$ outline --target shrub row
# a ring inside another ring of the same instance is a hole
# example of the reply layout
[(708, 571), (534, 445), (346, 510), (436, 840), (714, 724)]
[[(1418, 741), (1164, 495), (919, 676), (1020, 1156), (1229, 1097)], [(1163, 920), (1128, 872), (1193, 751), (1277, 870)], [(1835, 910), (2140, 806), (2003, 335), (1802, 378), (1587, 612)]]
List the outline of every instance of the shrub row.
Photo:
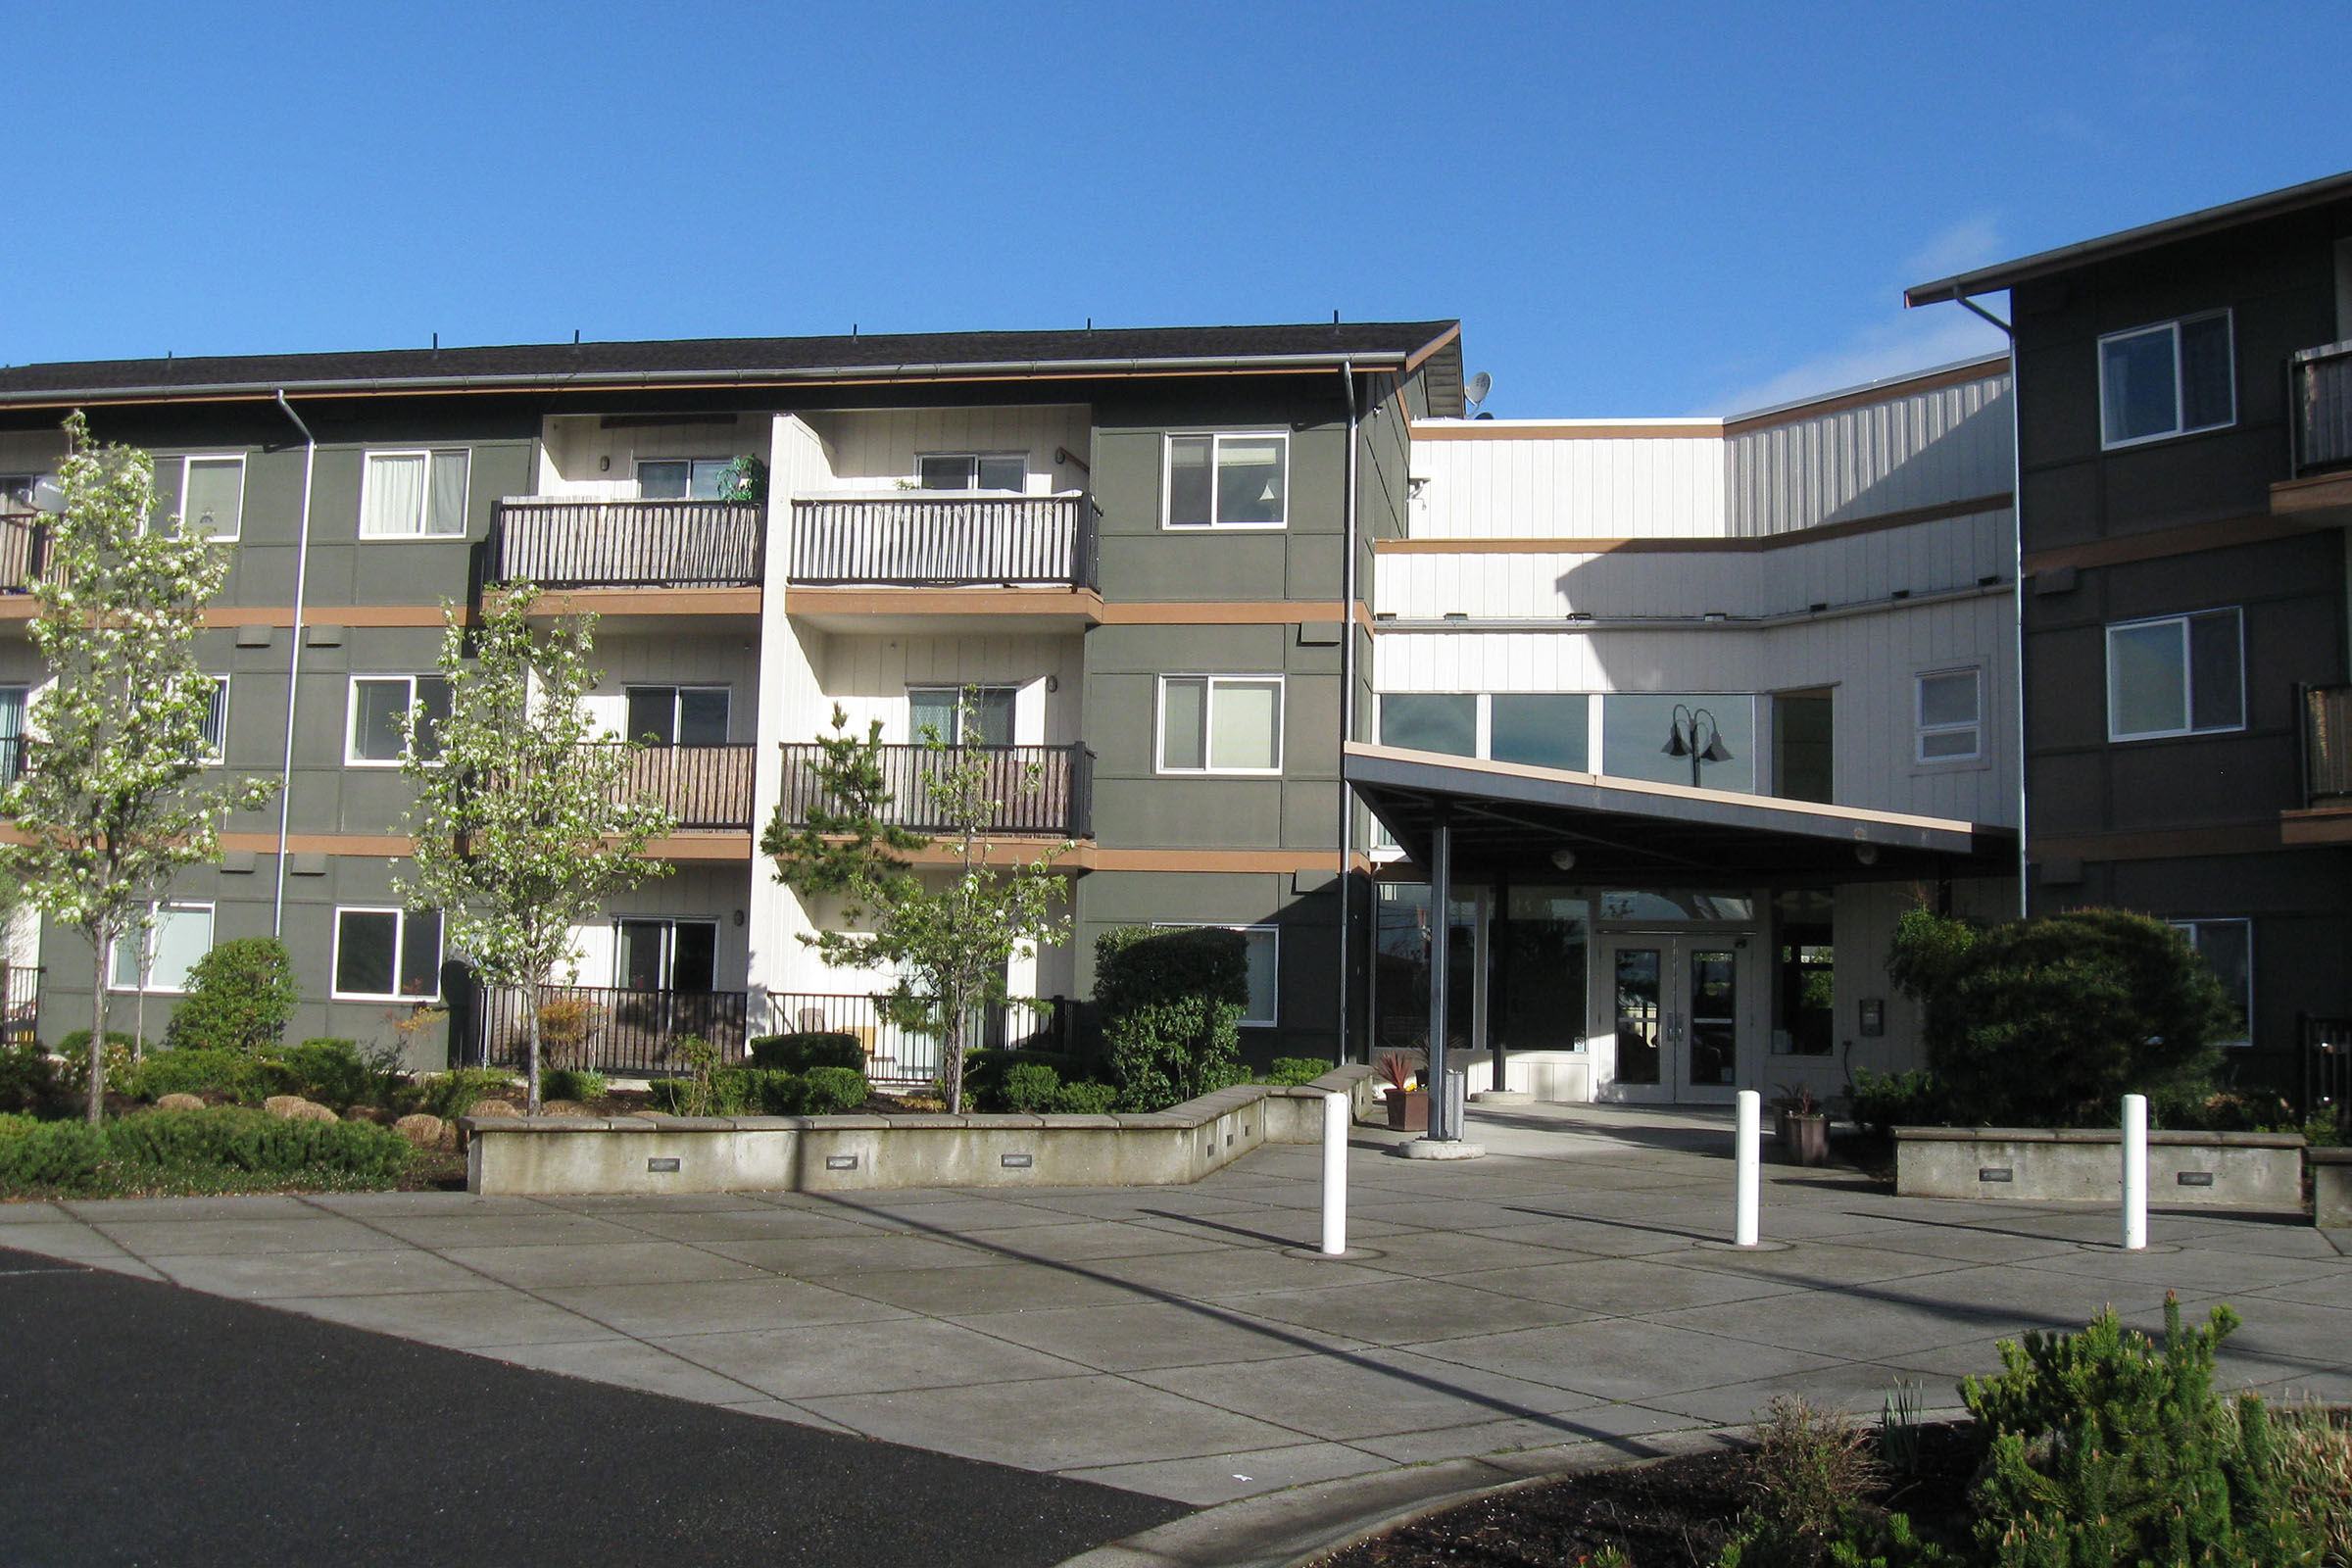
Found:
[(152, 1111), (92, 1126), (80, 1121), (44, 1122), (21, 1115), (0, 1116), (0, 1191), (14, 1195), (99, 1196), (127, 1191), (218, 1191), (226, 1186), (319, 1182), (329, 1185), (390, 1185), (408, 1170), (415, 1153), (405, 1139), (390, 1129), (364, 1122), (294, 1121), (236, 1106), (197, 1111)]
[(710, 1077), (707, 1096), (698, 1095), (698, 1081), (691, 1078), (656, 1079), (648, 1086), (654, 1107), (672, 1114), (754, 1115), (811, 1115), (840, 1113), (862, 1108), (869, 1095), (864, 1073), (848, 1067), (820, 1065), (799, 1072), (758, 1067), (715, 1069)]
[(803, 1073), (819, 1066), (852, 1069), (863, 1074), (867, 1054), (857, 1036), (841, 1032), (813, 1031), (760, 1037), (751, 1041), (748, 1050), (753, 1067)]

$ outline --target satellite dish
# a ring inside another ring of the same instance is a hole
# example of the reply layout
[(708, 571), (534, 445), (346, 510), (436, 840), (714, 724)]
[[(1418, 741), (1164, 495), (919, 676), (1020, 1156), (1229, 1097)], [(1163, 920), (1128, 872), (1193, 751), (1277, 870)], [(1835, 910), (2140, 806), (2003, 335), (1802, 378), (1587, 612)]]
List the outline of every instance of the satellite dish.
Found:
[(1474, 407), (1483, 404), (1491, 393), (1493, 382), (1490, 374), (1482, 370), (1471, 377), (1465, 388), (1465, 396), (1467, 403)]
[(44, 475), (35, 480), (29, 496), (29, 503), (36, 511), (50, 514), (62, 514), (66, 509), (66, 493), (56, 478)]

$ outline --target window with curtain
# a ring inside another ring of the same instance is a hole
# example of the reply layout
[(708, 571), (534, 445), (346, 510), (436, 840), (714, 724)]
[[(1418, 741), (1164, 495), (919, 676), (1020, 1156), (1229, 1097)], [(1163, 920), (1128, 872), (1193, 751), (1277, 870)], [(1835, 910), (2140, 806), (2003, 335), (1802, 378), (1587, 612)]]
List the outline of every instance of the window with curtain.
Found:
[(24, 772), (26, 748), (25, 722), (29, 699), (29, 687), (22, 684), (0, 685), (0, 783), (12, 782)]
[(934, 732), (944, 744), (961, 746), (1007, 747), (1013, 744), (1017, 688), (1007, 687), (909, 687), (909, 742), (920, 745)]
[[(167, 902), (154, 905), (152, 921), (144, 935), (147, 963), (144, 990), (150, 993), (176, 994), (186, 991), (188, 971), (213, 948), (214, 909), (210, 904)], [(111, 956), (109, 990), (137, 991), (141, 989), (140, 933), (129, 933), (117, 940)]]
[(1172, 527), (1279, 527), (1287, 521), (1287, 432), (1169, 435), (1166, 450), (1165, 525)]
[(469, 455), (465, 449), (368, 453), (363, 484), (361, 536), (368, 538), (462, 537), (466, 533)]
[(178, 514), (182, 528), (222, 540), (234, 540), (240, 533), (245, 458), (233, 456), (191, 456), (180, 460)]
[(1282, 681), (1280, 676), (1165, 676), (1160, 687), (1160, 771), (1165, 772), (1275, 772), (1281, 767)]

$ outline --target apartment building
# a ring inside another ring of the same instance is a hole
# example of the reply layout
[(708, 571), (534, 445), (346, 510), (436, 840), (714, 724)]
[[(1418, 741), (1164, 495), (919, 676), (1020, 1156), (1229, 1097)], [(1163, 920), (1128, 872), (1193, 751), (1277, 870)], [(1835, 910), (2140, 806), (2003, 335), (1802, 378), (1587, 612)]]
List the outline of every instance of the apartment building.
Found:
[(1373, 906), (1372, 1049), (1426, 1047), (1441, 1012), (1448, 1049), (1470, 1056), (1470, 1082), (1568, 1101), (1726, 1101), (1740, 1088), (1839, 1093), (1852, 1069), (1921, 1066), (1918, 1021), (1884, 970), (1892, 924), (1916, 901), (1997, 919), (2016, 912), (2018, 732), (2014, 691), (2015, 570), (2009, 366), (1997, 356), (1729, 418), (1569, 420), (1415, 418), (1402, 531), (1374, 537), (1372, 709), (1351, 732), (1347, 776), (1386, 829)]
[(2345, 525), (2352, 520), (2352, 175), (2339, 175), (1917, 286), (1909, 303), (1963, 302), (2006, 290), (2017, 364), (2029, 896), (2035, 912), (2095, 904), (2129, 906), (2177, 922), (2223, 978), (2238, 1008), (2241, 1076), (2294, 1091), (2308, 1068), (2333, 1062), (2341, 1097), (2352, 1040), (2352, 691), (2348, 691)]
[[(1458, 326), (1440, 322), (562, 345), (30, 366), (0, 372), (0, 736), (18, 736), (44, 672), (24, 631), (44, 559), (28, 480), (56, 466), (66, 412), (86, 409), (97, 436), (152, 450), (172, 509), (234, 547), (229, 584), (207, 612), (200, 655), (220, 681), (217, 766), (285, 780), (278, 803), (228, 822), (221, 863), (185, 873), (161, 901), (151, 947), (109, 956), (117, 1020), (142, 998), (154, 1033), (198, 956), (229, 937), (277, 935), (291, 947), (304, 995), (294, 1030), (388, 1040), (422, 1002), (450, 1001), (448, 1022), (408, 1036), (416, 1060), (511, 1049), (513, 1006), (464, 985), (434, 914), (403, 909), (398, 715), (447, 699), (433, 668), (446, 603), (468, 611), (505, 582), (530, 581), (542, 612), (599, 614), (597, 709), (612, 735), (647, 741), (635, 781), (672, 808), (678, 829), (650, 850), (670, 867), (579, 933), (573, 979), (592, 1007), (600, 1060), (650, 1069), (687, 1029), (732, 1044), (771, 1027), (848, 1027), (865, 1034), (882, 1077), (927, 1080), (930, 1049), (882, 1025), (869, 999), (889, 978), (829, 969), (798, 938), (835, 916), (783, 889), (753, 848), (761, 824), (808, 801), (810, 745), (835, 711), (882, 723), (904, 820), (933, 826), (916, 745), (927, 726), (1043, 783), (1008, 795), (999, 853), (1022, 856), (1060, 842), (1073, 937), (1021, 964), (1011, 989), (1048, 1000), (1087, 996), (1094, 937), (1114, 924), (1222, 925), (1247, 932), (1251, 961), (1249, 1054), (1331, 1055), (1341, 1048), (1343, 964), (1366, 964), (1343, 882), (1369, 863), (1343, 777), (1344, 724), (1370, 688), (1372, 540), (1403, 535), (1412, 420), (1463, 413)], [(87, 1024), (88, 954), (54, 928), (39, 941), (44, 1037)], [(763, 502), (726, 501), (728, 466), (754, 456), (767, 467)], [(1067, 1026), (1014, 1016), (1009, 1034)]]

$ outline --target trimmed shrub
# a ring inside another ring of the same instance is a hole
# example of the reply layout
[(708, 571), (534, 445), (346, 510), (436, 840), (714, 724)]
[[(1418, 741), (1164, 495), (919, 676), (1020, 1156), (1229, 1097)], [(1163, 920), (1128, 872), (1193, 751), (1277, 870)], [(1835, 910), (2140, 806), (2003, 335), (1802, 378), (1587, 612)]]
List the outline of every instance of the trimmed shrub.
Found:
[(804, 1073), (813, 1067), (824, 1066), (853, 1069), (862, 1074), (867, 1060), (864, 1049), (857, 1036), (841, 1032), (813, 1031), (761, 1037), (749, 1043), (749, 1054), (753, 1066)]
[(708, 1096), (698, 1099), (696, 1078), (672, 1078), (654, 1080), (648, 1087), (654, 1107), (670, 1114), (686, 1116), (783, 1115), (802, 1114), (807, 1086), (801, 1074), (767, 1068), (719, 1067), (710, 1072)]
[(279, 1065), (287, 1091), (339, 1110), (353, 1103), (372, 1102), (382, 1090), (382, 1076), (363, 1054), (357, 1042), (339, 1038), (317, 1038), (306, 1041), (286, 1052)]
[(1945, 1095), (1925, 1070), (1886, 1075), (1866, 1068), (1856, 1068), (1847, 1091), (1853, 1116), (1857, 1124), (1881, 1136), (1889, 1137), (1896, 1126), (1941, 1125), (1946, 1121)]
[(542, 1082), (543, 1099), (568, 1101), (586, 1103), (603, 1099), (609, 1093), (609, 1081), (604, 1073), (585, 1069), (554, 1068), (543, 1071)]
[(2177, 931), (2144, 915), (2114, 909), (2082, 909), (1984, 928), (1917, 907), (1901, 916), (1887, 965), (1894, 982), (1923, 1004), (1929, 1067), (1948, 1100), (1947, 1113), (1970, 1124), (2042, 1126), (2109, 1124), (2128, 1091), (2179, 1100), (2210, 1095), (2222, 1041), (2234, 1031), (2233, 1017), (2217, 978)]
[(160, 1051), (147, 1056), (136, 1072), (132, 1093), (141, 1100), (154, 1101), (172, 1093), (221, 1095), (243, 1102), (254, 1102), (279, 1088), (279, 1077), (269, 1064), (238, 1051), (181, 1048)]
[(408, 1170), (414, 1152), (393, 1130), (362, 1122), (291, 1121), (248, 1109), (224, 1107), (200, 1111), (157, 1111), (122, 1117), (93, 1129), (83, 1122), (41, 1123), (0, 1140), (0, 1190), (96, 1194), (149, 1190), (218, 1191), (236, 1186), (297, 1184), (312, 1180), (332, 1185), (389, 1185)]
[(1122, 1109), (1157, 1110), (1249, 1078), (1239, 1059), (1238, 1023), (1248, 1000), (1247, 948), (1240, 933), (1218, 929), (1124, 927), (1102, 933), (1096, 946), (1096, 990), (1111, 1070)]
[(0, 1111), (29, 1109), (54, 1098), (60, 1093), (61, 1083), (57, 1064), (36, 1041), (25, 1041), (15, 1045), (0, 1047)]
[(105, 1153), (104, 1128), (92, 1128), (83, 1120), (36, 1122), (26, 1118), (10, 1118), (23, 1125), (0, 1139), (0, 1191), (73, 1190), (87, 1183), (96, 1173)]
[(1260, 1081), (1279, 1086), (1301, 1086), (1333, 1070), (1333, 1064), (1320, 1058), (1277, 1057), (1272, 1060), (1267, 1071)]
[(1118, 1091), (1115, 1085), (1094, 1081), (1063, 1083), (1058, 1089), (1052, 1111), (1068, 1114), (1104, 1114), (1113, 1111), (1117, 1102)]
[(983, 1110), (998, 1111), (1007, 1108), (1003, 1094), (1004, 1075), (1015, 1066), (1042, 1065), (1052, 1069), (1065, 1082), (1089, 1076), (1084, 1062), (1076, 1056), (1055, 1053), (1018, 1049), (980, 1049), (967, 1052), (963, 1083), (968, 1102)]
[(166, 1043), (173, 1048), (220, 1049), (266, 1054), (275, 1049), (299, 998), (291, 957), (285, 946), (274, 938), (245, 938), (224, 942), (212, 949), (189, 971), (187, 996), (177, 1004), (166, 1033)]
[(451, 1069), (428, 1077), (422, 1081), (421, 1109), (446, 1121), (453, 1121), (467, 1114), (482, 1098), (509, 1089), (514, 1081), (512, 1074), (502, 1069), (466, 1067)]
[(1004, 1109), (1016, 1112), (1033, 1113), (1049, 1110), (1056, 1103), (1061, 1086), (1060, 1076), (1054, 1067), (1042, 1063), (1024, 1062), (1009, 1066), (1003, 1073), (998, 1096)]
[(869, 1095), (868, 1083), (862, 1072), (849, 1067), (817, 1064), (808, 1069), (804, 1078), (805, 1090), (802, 1113), (814, 1115), (852, 1112), (863, 1108)]

